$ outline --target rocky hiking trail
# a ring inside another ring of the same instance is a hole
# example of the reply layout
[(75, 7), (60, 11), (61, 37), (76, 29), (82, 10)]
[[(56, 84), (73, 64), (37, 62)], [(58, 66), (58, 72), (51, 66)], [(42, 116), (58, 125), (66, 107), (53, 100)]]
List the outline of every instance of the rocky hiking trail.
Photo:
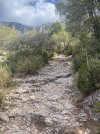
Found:
[[(40, 70), (38, 74), (34, 76), (27, 76), (23, 78), (16, 78), (15, 81), (17, 83), (16, 87), (13, 91), (13, 92), (6, 96), (6, 99), (4, 103), (5, 107), (4, 106), (4, 111), (0, 113), (0, 119), (1, 117), (0, 126), (0, 134), (95, 134), (89, 127), (88, 129), (88, 125), (83, 122), (88, 122), (89, 115), (84, 111), (85, 110), (76, 106), (75, 100), (80, 96), (80, 92), (77, 89), (75, 85), (75, 80), (73, 71), (72, 66), (71, 57), (66, 57), (63, 55), (59, 55), (58, 57), (50, 61), (48, 65), (46, 66), (41, 70)], [(92, 126), (93, 124), (95, 122), (92, 122)], [(93, 126), (97, 126), (96, 124)]]

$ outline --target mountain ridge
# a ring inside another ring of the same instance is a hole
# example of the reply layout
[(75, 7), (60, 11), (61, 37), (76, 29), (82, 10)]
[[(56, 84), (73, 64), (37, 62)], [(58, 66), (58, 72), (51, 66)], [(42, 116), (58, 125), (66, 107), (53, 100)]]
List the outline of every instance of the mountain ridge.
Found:
[(41, 33), (42, 31), (45, 32), (49, 31), (52, 24), (53, 23), (42, 24), (38, 26), (29, 26), (16, 22), (12, 22), (2, 21), (1, 23), (0, 21), (0, 26), (10, 27), (10, 28), (20, 31), (22, 33), (24, 33), (30, 30), (34, 30), (38, 32), (40, 31)]

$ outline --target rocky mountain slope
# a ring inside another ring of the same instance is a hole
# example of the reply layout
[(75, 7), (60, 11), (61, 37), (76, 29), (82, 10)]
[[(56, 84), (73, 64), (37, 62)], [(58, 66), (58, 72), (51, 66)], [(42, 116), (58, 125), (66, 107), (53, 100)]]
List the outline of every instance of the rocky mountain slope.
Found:
[(45, 31), (45, 32), (49, 31), (49, 30), (51, 26), (51, 24), (47, 23), (49, 24), (43, 24), (39, 26), (30, 26), (24, 25), (20, 23), (14, 22), (0, 22), (0, 26), (4, 26), (9, 27), (13, 29), (15, 29), (21, 32), (22, 33), (26, 32), (30, 30), (34, 30), (38, 32), (38, 31), (42, 32), (40, 31)]

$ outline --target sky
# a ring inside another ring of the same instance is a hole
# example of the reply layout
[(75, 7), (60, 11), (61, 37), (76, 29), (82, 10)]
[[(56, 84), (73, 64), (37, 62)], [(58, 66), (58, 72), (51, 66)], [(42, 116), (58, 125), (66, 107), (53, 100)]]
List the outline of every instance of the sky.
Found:
[(59, 1), (57, 0), (0, 0), (0, 21), (17, 22), (27, 25), (33, 26), (40, 25), (42, 24), (55, 22), (59, 20), (59, 14), (58, 16), (55, 10), (55, 4)]

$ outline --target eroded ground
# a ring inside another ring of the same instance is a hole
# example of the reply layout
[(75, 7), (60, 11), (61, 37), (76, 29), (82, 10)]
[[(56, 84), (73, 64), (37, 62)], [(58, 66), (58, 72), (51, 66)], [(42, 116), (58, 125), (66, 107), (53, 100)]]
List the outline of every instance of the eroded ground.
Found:
[(66, 57), (62, 55), (61, 55), (55, 59), (50, 61), (49, 65), (48, 65), (41, 70), (38, 75), (32, 76), (28, 76), (24, 78), (16, 78), (15, 80), (18, 84), (15, 89), (10, 95), (6, 96), (5, 105), (4, 110), (2, 114), (2, 120), (0, 123), (0, 128), (1, 134), (88, 134), (92, 133), (90, 129), (86, 126), (84, 124), (89, 118), (87, 113), (83, 110), (76, 106), (75, 101), (80, 95), (80, 94), (76, 87), (75, 86), (74, 77), (72, 68), (71, 57)]

